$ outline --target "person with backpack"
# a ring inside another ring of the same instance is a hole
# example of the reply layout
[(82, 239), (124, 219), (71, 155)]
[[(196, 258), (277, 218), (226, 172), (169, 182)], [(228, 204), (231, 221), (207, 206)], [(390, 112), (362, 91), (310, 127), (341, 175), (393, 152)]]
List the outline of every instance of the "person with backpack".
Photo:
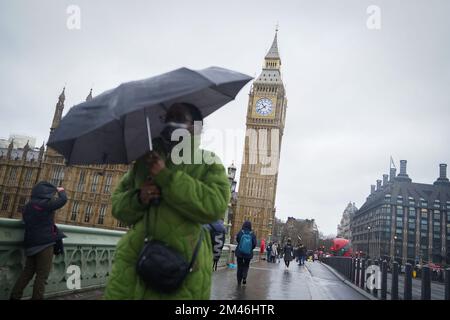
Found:
[(44, 297), (46, 282), (52, 268), (53, 256), (62, 253), (62, 239), (66, 237), (63, 233), (59, 231), (54, 222), (55, 211), (65, 205), (67, 201), (67, 197), (64, 188), (55, 186), (50, 183), (42, 180), (33, 187), (30, 200), (25, 206), (22, 215), (25, 226), (24, 241), (26, 260), (25, 267), (14, 285), (10, 298), (12, 300), (18, 300), (22, 298), (23, 291), (36, 273), (31, 300), (42, 300)]
[(256, 237), (252, 230), (251, 221), (245, 221), (242, 226), (242, 228), (236, 236), (236, 240), (238, 244), (236, 248), (235, 254), (237, 258), (237, 277), (238, 285), (244, 284), (245, 286), (248, 273), (249, 267), (250, 262), (253, 257), (253, 250), (256, 246), (257, 242)]
[(204, 226), (209, 230), (210, 233), (213, 252), (213, 271), (217, 271), (217, 267), (222, 251), (225, 241), (226, 230), (225, 228), (223, 218), (215, 222)]
[(287, 240), (286, 246), (285, 244), (283, 251), (284, 251), (284, 259), (286, 267), (289, 268), (290, 261), (292, 261), (294, 257), (294, 249), (292, 245), (291, 240), (289, 237)]

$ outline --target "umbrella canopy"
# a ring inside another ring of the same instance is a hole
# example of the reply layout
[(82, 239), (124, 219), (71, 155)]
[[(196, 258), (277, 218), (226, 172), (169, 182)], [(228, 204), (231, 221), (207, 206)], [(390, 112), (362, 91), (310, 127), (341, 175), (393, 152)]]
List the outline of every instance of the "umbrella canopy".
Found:
[(182, 68), (147, 79), (123, 83), (116, 88), (107, 91), (90, 100), (74, 106), (62, 119), (59, 125), (50, 135), (47, 145), (64, 156), (68, 164), (128, 164), (151, 150), (151, 139), (159, 136), (164, 126), (165, 113), (172, 104), (181, 102), (193, 104), (199, 109), (204, 117), (209, 115), (227, 103), (233, 100), (245, 84), (253, 78), (244, 74), (218, 67), (211, 67), (200, 70), (193, 70), (186, 68)]

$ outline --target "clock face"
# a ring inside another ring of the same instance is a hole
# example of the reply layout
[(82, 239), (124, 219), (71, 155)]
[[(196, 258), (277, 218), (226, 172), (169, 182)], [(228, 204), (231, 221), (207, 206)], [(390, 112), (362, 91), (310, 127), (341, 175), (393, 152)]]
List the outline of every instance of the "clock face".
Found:
[(267, 98), (260, 98), (256, 103), (256, 112), (261, 115), (266, 116), (272, 113), (272, 100), (271, 100)]

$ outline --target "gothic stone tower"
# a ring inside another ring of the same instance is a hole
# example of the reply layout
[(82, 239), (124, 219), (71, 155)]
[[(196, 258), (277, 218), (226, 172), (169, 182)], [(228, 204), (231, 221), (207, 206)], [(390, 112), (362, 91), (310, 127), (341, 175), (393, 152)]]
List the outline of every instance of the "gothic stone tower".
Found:
[(279, 153), (284, 129), (287, 101), (280, 71), (281, 61), (278, 50), (277, 37), (276, 33), (272, 45), (265, 57), (265, 61), (261, 74), (253, 83), (249, 96), (246, 123), (247, 131), (245, 140), (244, 155), (240, 176), (237, 206), (232, 228), (233, 241), (245, 220), (251, 221), (259, 243), (263, 238), (267, 241), (271, 240), (275, 211), (275, 202), (278, 173)]

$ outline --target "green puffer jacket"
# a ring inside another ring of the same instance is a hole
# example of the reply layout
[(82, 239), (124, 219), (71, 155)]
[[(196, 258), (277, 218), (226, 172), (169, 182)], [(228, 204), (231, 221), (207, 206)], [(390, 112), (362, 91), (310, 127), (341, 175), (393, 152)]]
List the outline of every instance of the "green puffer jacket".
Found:
[[(145, 160), (142, 158), (137, 160), (129, 171), (125, 174), (112, 196), (112, 213), (114, 217), (132, 227), (118, 242), (112, 269), (105, 292), (105, 299), (210, 299), (210, 294), (212, 271), (212, 247), (210, 237), (201, 225), (213, 222), (224, 217), (230, 197), (230, 186), (223, 164), (207, 164), (203, 161), (199, 164), (173, 164), (171, 160), (165, 160), (166, 167), (153, 179), (161, 190), (161, 203), (157, 206), (152, 206), (148, 209), (138, 201), (138, 190), (147, 177), (148, 169)], [(137, 260), (144, 243), (144, 215), (147, 209), (150, 213), (148, 223), (149, 232), (155, 240), (163, 241), (171, 247), (184, 255), (186, 261), (190, 261), (192, 257), (194, 248), (200, 236), (200, 232), (204, 232), (204, 237), (191, 273), (186, 278), (181, 288), (171, 294), (163, 294), (146, 287), (135, 271)], [(210, 157), (214, 156), (212, 153), (196, 148), (193, 153)]]

